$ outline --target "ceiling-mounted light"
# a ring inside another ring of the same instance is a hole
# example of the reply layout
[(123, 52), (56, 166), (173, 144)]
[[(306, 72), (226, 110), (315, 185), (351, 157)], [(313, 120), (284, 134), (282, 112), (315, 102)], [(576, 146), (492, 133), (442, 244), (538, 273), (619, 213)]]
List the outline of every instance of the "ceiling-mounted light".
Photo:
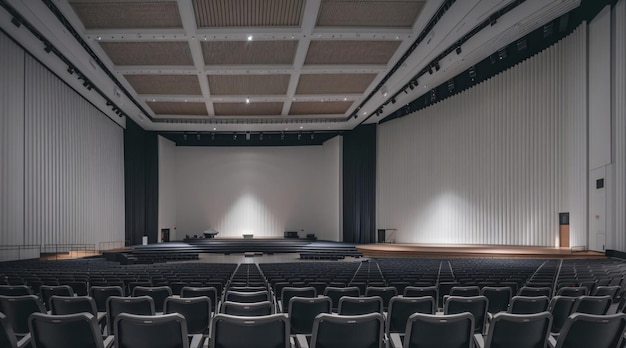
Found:
[(388, 91), (387, 86), (382, 86), (380, 90), (381, 93), (383, 97), (387, 97), (388, 93)]
[(452, 79), (447, 82), (448, 91), (451, 93), (455, 90), (455, 83), (453, 79)]
[(237, 140), (237, 134), (235, 133), (233, 133), (233, 140)]
[(477, 75), (475, 66), (471, 66), (469, 69), (469, 76), (472, 82), (474, 82), (476, 78)]
[(462, 49), (461, 45), (458, 45), (455, 50), (455, 52), (458, 54), (456, 55), (460, 55), (462, 53)]
[(46, 43), (44, 49), (44, 50), (46, 53), (50, 53), (52, 49), (51, 45), (50, 45)]
[(11, 21), (15, 26), (19, 28), (21, 26), (21, 22), (20, 21), (17, 17), (13, 17)]
[(251, 35), (250, 34), (247, 38), (248, 41), (252, 41), (253, 40), (253, 36)]
[(188, 137), (187, 134), (183, 134), (183, 140), (185, 140), (186, 141)]
[(498, 58), (501, 60), (506, 59), (508, 56), (507, 52), (506, 47), (504, 47), (498, 50)]
[(247, 105), (248, 104), (250, 103), (250, 99), (248, 98), (247, 97), (245, 101)]
[(434, 67), (437, 72), (438, 70), (439, 72), (440, 68), (439, 62), (435, 62)]
[(396, 101), (395, 97), (392, 97), (391, 99), (391, 103), (394, 104), (396, 103)]
[(433, 74), (433, 70), (432, 66), (429, 66), (428, 69), (428, 73), (432, 75)]
[(75, 70), (73, 67), (69, 66), (68, 67), (67, 71), (69, 74), (73, 74)]
[(261, 131), (259, 134), (259, 140), (261, 140), (262, 142), (263, 138), (263, 134)]

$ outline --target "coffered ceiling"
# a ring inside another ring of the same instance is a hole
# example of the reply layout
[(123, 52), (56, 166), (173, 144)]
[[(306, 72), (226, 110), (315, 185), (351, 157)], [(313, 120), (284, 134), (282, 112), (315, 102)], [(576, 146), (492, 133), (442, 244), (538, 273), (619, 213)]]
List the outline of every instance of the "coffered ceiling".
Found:
[[(579, 0), (529, 0), (525, 1), (497, 0), (155, 0), (2, 0), (10, 5), (28, 20), (84, 74), (85, 78), (110, 99), (102, 110), (112, 117), (111, 105), (149, 130), (172, 131), (227, 131), (348, 130), (362, 123), (378, 122), (401, 105), (418, 97), (518, 38), (579, 5)], [(421, 71), (435, 63), (441, 68), (419, 80), (420, 88), (407, 90), (406, 85)], [(90, 92), (81, 91), (98, 106), (102, 105), (102, 97)], [(476, 32), (471, 31), (490, 18), (496, 18), (491, 25)], [(3, 26), (15, 36), (26, 35), (4, 22)], [(462, 50), (440, 57), (450, 47), (461, 46)], [(77, 78), (67, 73), (58, 74), (69, 81)], [(513, 8), (505, 14), (493, 17), (508, 6)], [(390, 95), (394, 95), (394, 104), (389, 103)]]

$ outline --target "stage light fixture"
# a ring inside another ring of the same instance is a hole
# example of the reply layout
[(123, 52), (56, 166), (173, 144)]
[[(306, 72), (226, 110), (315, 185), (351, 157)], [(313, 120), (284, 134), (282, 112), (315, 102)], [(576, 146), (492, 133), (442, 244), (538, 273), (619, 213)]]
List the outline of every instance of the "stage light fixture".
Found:
[(440, 66), (438, 62), (437, 61), (434, 65), (435, 70), (438, 71), (440, 70)]
[(311, 133), (310, 138), (312, 141), (315, 137), (315, 134), (313, 133)]
[(462, 48), (459, 44), (459, 46), (457, 46), (455, 50), (458, 56), (459, 55), (462, 53)]
[(52, 47), (48, 44), (46, 44), (44, 48), (44, 50), (46, 53), (50, 53), (52, 49)]
[(455, 83), (453, 79), (449, 80), (447, 84), (448, 90), (451, 94), (455, 89)]
[(504, 47), (498, 50), (498, 58), (501, 60), (506, 59), (508, 56), (507, 52), (506, 47)]
[(475, 66), (473, 66), (469, 68), (469, 76), (472, 82), (474, 82), (476, 78), (477, 74), (476, 71)]
[(552, 35), (554, 30), (553, 26), (553, 22), (551, 22), (543, 26), (543, 34), (544, 38), (546, 38)]
[(297, 138), (297, 140), (301, 140), (301, 138), (302, 134), (300, 133), (298, 133)]
[(430, 100), (431, 102), (435, 102), (437, 99), (436, 91), (434, 89), (430, 91)]
[(233, 135), (233, 140), (237, 141), (235, 140), (237, 140), (237, 135), (235, 132)]
[(183, 134), (183, 140), (185, 140), (186, 141), (188, 137), (187, 134)]
[(432, 75), (433, 74), (433, 70), (432, 66), (429, 66), (428, 69), (428, 73)]
[(21, 25), (21, 23), (19, 19), (15, 17), (13, 17), (11, 21), (15, 26), (19, 28)]
[(69, 74), (73, 74), (75, 70), (73, 67), (69, 66), (68, 67), (67, 71)]
[(259, 140), (261, 140), (262, 141), (264, 136), (263, 135), (262, 131), (260, 134), (259, 132)]
[(396, 103), (396, 100), (394, 96), (392, 99), (391, 97), (391, 103), (394, 104)]

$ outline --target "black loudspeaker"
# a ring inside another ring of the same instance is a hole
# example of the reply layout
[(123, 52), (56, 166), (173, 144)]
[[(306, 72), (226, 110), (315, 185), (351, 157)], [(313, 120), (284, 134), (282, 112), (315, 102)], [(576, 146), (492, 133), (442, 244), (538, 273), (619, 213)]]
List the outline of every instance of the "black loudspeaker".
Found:
[(378, 229), (377, 232), (377, 242), (380, 243), (385, 243), (386, 239), (386, 230), (384, 229)]
[(298, 232), (296, 231), (285, 231), (284, 234), (284, 238), (295, 238), (295, 239), (299, 238)]

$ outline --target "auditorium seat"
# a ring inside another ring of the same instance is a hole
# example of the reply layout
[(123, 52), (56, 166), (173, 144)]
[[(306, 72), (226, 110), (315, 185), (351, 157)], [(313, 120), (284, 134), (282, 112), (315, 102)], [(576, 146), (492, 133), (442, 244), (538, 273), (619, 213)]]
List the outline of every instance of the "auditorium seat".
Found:
[(212, 315), (212, 311), (211, 300), (205, 296), (199, 296), (201, 297), (185, 298), (168, 297), (164, 302), (164, 314), (178, 313), (186, 319), (188, 335), (202, 335), (198, 346), (203, 347), (205, 340), (209, 338), (209, 332)]
[(471, 313), (464, 312), (458, 314), (442, 315), (444, 316), (418, 313), (413, 314), (408, 318), (406, 331), (404, 337), (398, 334), (391, 334), (391, 348), (413, 347), (428, 348), (457, 347), (460, 348), (472, 348), (474, 345), (474, 319)]
[(330, 286), (325, 289), (324, 295), (329, 297), (332, 302), (332, 309), (335, 313), (338, 309), (339, 301), (342, 296), (349, 296), (356, 297), (360, 296), (360, 290), (356, 287), (332, 287)]
[(550, 338), (550, 347), (563, 348), (612, 348), (621, 347), (626, 329), (626, 314), (622, 313), (607, 315), (597, 315), (578, 313), (573, 313), (566, 321), (557, 340)]
[(484, 296), (463, 297), (453, 296), (449, 296), (444, 304), (444, 315), (463, 313), (464, 312), (468, 312), (472, 314), (474, 319), (474, 326), (475, 333), (484, 334), (485, 332), (487, 317), (488, 299)]
[(408, 319), (412, 314), (416, 313), (429, 314), (434, 315), (436, 312), (435, 300), (432, 296), (414, 297), (409, 297), (395, 296), (390, 300), (386, 320), (386, 337), (389, 339), (391, 333), (396, 333), (403, 336), (405, 332)]
[(82, 347), (107, 348), (112, 346), (114, 339), (113, 337), (108, 337), (104, 340), (98, 328), (98, 324), (96, 318), (88, 313), (79, 313), (63, 315), (50, 315), (39, 313), (35, 313), (30, 317), (29, 322), (32, 343), (36, 347), (50, 348), (75, 347), (79, 345)]
[(162, 286), (148, 287), (138, 286), (133, 289), (132, 295), (133, 297), (148, 296), (152, 298), (154, 302), (156, 312), (163, 312), (164, 300), (173, 294), (169, 286)]
[(550, 302), (549, 298), (546, 296), (514, 296), (512, 298), (507, 312), (514, 314), (530, 314), (539, 313), (548, 310)]
[(107, 319), (108, 335), (115, 335), (114, 326), (115, 320), (117, 316), (123, 313), (142, 315), (155, 315), (155, 308), (153, 299), (149, 296), (131, 297), (124, 297), (112, 296), (107, 299)]
[(513, 348), (542, 347), (546, 347), (550, 334), (550, 330), (552, 317), (549, 312), (545, 312), (534, 314), (522, 314), (524, 315), (506, 313), (502, 312), (495, 315), (490, 323), (487, 335), (484, 341), (482, 335), (475, 335), (475, 339), (477, 344), (477, 348), (496, 348), (500, 347)]
[(23, 337), (18, 341), (17, 337), (10, 323), (4, 314), (0, 312), (0, 347), (13, 348), (23, 348), (27, 347), (30, 343), (31, 338), (30, 334)]
[(288, 307), (288, 316), (290, 324), (290, 331), (291, 335), (301, 334), (308, 335), (312, 335), (313, 322), (317, 315), (321, 313), (332, 313), (332, 302), (330, 298), (326, 296), (321, 296), (313, 298), (296, 296), (290, 299)]
[(19, 339), (29, 334), (28, 319), (32, 313), (46, 313), (46, 309), (38, 296), (34, 295), (10, 296), (0, 296), (0, 312), (4, 313), (14, 332)]
[(275, 313), (275, 308), (272, 302), (268, 301), (248, 302), (238, 302), (226, 301), (222, 303), (220, 309), (220, 313), (231, 315), (240, 316), (263, 316), (273, 314)]
[(550, 304), (548, 309), (553, 317), (551, 333), (557, 336), (560, 332), (567, 319), (572, 312), (572, 310), (576, 301), (575, 297), (560, 296), (556, 296), (551, 299)]
[(604, 296), (579, 296), (576, 300), (574, 304), (572, 309), (572, 313), (582, 313), (600, 315), (605, 315), (607, 314), (612, 303), (612, 298), (608, 295)]
[(363, 315), (347, 316), (338, 316), (324, 313), (319, 315), (314, 319), (312, 334), (309, 342), (306, 335), (296, 335), (298, 346), (303, 348), (314, 347), (334, 348), (355, 347), (383, 348), (384, 344), (384, 320), (382, 314), (378, 313), (372, 313)]
[(138, 315), (123, 313), (117, 316), (114, 322), (115, 334), (115, 348), (149, 348), (153, 347), (166, 348), (199, 348), (202, 340), (202, 335), (192, 335), (191, 343), (189, 343), (187, 325), (185, 318), (181, 314), (175, 313), (155, 316), (151, 315)]
[(339, 299), (338, 312), (339, 315), (360, 315), (372, 313), (378, 313), (383, 314), (384, 310), (383, 305), (383, 299), (379, 296), (372, 296), (358, 297), (344, 296)]
[(266, 316), (254, 317), (240, 317), (224, 314), (217, 314), (212, 323), (212, 337), (210, 345), (211, 348), (248, 348), (252, 347), (257, 348), (291, 348), (289, 336), (289, 325), (287, 317), (283, 314), (274, 314)]

